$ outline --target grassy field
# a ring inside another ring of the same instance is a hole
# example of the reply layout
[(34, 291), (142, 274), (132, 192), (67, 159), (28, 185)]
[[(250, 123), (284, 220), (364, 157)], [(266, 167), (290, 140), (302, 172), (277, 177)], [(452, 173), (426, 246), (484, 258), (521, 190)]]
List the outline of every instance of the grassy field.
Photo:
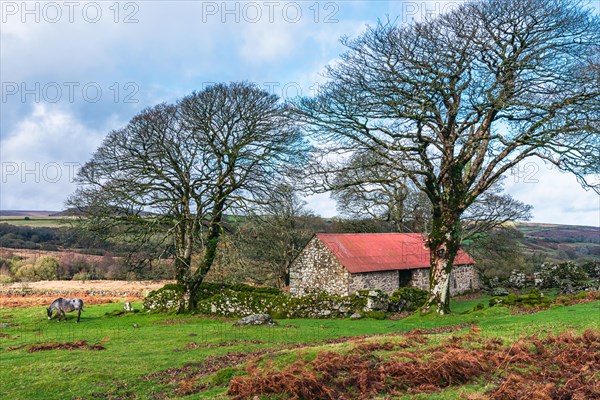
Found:
[[(87, 306), (80, 323), (71, 314), (66, 322), (48, 321), (42, 307), (6, 309), (0, 309), (0, 382), (0, 399), (139, 398), (230, 398), (227, 394), (231, 378), (238, 376), (244, 377), (251, 366), (280, 372), (298, 360), (312, 361), (324, 350), (345, 354), (364, 341), (376, 342), (405, 340), (404, 336), (393, 333), (415, 330), (432, 330), (427, 343), (416, 347), (428, 348), (450, 338), (472, 334), (474, 326), (480, 338), (498, 338), (508, 344), (527, 335), (557, 333), (567, 330), (582, 332), (589, 328), (600, 330), (600, 302), (555, 307), (549, 310), (532, 314), (514, 315), (506, 308), (497, 307), (461, 314), (480, 303), (487, 303), (485, 298), (453, 302), (453, 315), (441, 317), (430, 316), (426, 317), (413, 316), (400, 320), (280, 320), (278, 327), (253, 327), (233, 328), (230, 320), (209, 319), (197, 316), (167, 316), (142, 313), (118, 315), (123, 303), (116, 303)], [(495, 383), (476, 379), (461, 385), (453, 385), (440, 391), (407, 398), (454, 399), (479, 393), (483, 396)], [(391, 335), (358, 339), (359, 335)], [(452, 331), (435, 330), (452, 325)], [(60, 343), (70, 349), (54, 348)], [(265, 398), (285, 398), (280, 395)]]
[(57, 227), (68, 226), (72, 217), (67, 217), (35, 216), (30, 216), (26, 217), (16, 216), (0, 216), (0, 223), (6, 223), (12, 225), (20, 226), (41, 227)]

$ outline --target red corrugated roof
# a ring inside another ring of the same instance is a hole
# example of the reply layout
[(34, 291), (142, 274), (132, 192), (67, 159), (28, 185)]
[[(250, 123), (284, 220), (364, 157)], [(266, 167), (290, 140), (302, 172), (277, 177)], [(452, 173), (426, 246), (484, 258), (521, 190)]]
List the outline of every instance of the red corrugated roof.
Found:
[[(414, 233), (387, 233), (335, 234), (330, 234), (320, 233), (316, 235), (331, 251), (345, 268), (351, 273), (358, 273), (391, 270), (425, 268), (430, 266), (430, 255), (429, 250), (425, 245), (426, 235)], [(474, 264), (476, 262), (465, 252), (460, 250), (454, 261), (454, 265)]]

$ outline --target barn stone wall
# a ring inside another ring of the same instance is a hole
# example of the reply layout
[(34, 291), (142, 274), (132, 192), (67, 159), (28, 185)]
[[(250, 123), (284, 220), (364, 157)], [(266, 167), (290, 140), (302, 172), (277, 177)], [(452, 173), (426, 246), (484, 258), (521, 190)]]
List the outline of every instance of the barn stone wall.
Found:
[(310, 241), (290, 266), (290, 296), (303, 296), (310, 293), (319, 292), (326, 292), (330, 294), (343, 295), (349, 295), (348, 291), (350, 278), (350, 273), (341, 264), (329, 250), (322, 241), (315, 236)]
[(379, 289), (386, 293), (390, 294), (399, 288), (399, 283), (398, 270), (393, 271), (384, 271), (364, 273), (360, 273), (350, 274), (349, 294), (352, 294), (359, 290), (368, 289)]
[(410, 286), (418, 288), (425, 290), (429, 290), (429, 276), (430, 272), (429, 268), (420, 268), (412, 270), (412, 277), (411, 281), (409, 285)]
[[(473, 264), (456, 266), (452, 270), (450, 277), (450, 294), (453, 296), (473, 290), (479, 290), (482, 286), (478, 272)], [(411, 286), (425, 290), (429, 290), (429, 268), (422, 268), (413, 270), (412, 275)]]

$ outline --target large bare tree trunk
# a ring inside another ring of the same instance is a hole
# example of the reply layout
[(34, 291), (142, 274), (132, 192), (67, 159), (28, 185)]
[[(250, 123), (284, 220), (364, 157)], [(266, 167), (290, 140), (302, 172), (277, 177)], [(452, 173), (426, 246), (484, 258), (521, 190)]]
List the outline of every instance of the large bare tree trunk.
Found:
[(448, 314), (450, 311), (450, 276), (455, 258), (460, 246), (460, 226), (458, 217), (448, 212), (442, 213), (434, 212), (433, 227), (428, 239), (427, 243), (430, 250), (430, 285), (429, 296), (427, 301), (422, 309), (423, 312), (435, 311), (439, 314)]
[(206, 245), (204, 256), (201, 264), (192, 278), (188, 287), (189, 298), (188, 311), (193, 312), (197, 310), (199, 299), (199, 289), (203, 281), (213, 264), (216, 257), (219, 242), (221, 234), (219, 229), (215, 229), (213, 234), (209, 234)]
[(214, 207), (212, 217), (209, 226), (206, 240), (206, 244), (203, 258), (201, 264), (191, 278), (190, 283), (187, 289), (189, 294), (188, 311), (193, 312), (197, 310), (199, 299), (199, 289), (204, 279), (211, 268), (217, 256), (217, 251), (221, 235), (223, 212), (225, 205), (225, 198), (221, 190), (218, 196), (218, 200)]
[(178, 313), (185, 313), (185, 300), (184, 302), (185, 293), (189, 291), (188, 283), (190, 279), (189, 267), (191, 262), (191, 256), (187, 259), (182, 258), (177, 256), (175, 260), (176, 277), (176, 281), (182, 289), (181, 297), (179, 301)]

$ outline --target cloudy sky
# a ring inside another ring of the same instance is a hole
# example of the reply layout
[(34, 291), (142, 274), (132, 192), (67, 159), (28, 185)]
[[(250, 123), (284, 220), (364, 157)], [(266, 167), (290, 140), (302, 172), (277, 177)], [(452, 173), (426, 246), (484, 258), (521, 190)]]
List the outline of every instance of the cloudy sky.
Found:
[[(456, 6), (458, 2), (408, 1), (151, 1), (93, 2), (1, 1), (0, 76), (2, 87), (0, 118), (0, 209), (61, 210), (67, 195), (74, 190), (72, 179), (79, 165), (85, 162), (110, 130), (121, 127), (141, 109), (162, 102), (169, 102), (211, 83), (238, 80), (251, 81), (283, 97), (313, 94), (324, 66), (335, 61), (343, 49), (338, 39), (345, 34), (353, 38), (378, 19), (397, 18), (402, 23), (443, 12)], [(584, 190), (573, 177), (548, 168), (541, 162), (532, 160), (506, 179), (507, 189), (515, 198), (534, 206), (534, 222), (600, 225), (600, 197), (593, 192)], [(309, 206), (318, 214), (333, 217), (336, 213), (335, 204), (325, 194), (309, 198)]]

